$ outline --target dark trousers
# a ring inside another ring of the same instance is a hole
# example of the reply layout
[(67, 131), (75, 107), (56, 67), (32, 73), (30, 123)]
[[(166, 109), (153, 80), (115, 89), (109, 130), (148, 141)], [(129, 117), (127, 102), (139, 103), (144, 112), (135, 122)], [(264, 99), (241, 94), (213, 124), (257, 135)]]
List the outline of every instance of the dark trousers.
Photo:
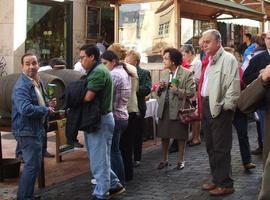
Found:
[(259, 117), (259, 131), (257, 131), (258, 135), (258, 143), (259, 147), (263, 148), (261, 147), (263, 147), (264, 133), (264, 127), (265, 121), (264, 123), (265, 117), (265, 111), (263, 109), (259, 109), (256, 111)]
[(132, 160), (134, 142), (134, 138), (137, 128), (137, 113), (133, 112), (134, 113), (129, 113), (128, 126), (126, 130), (122, 135), (120, 141), (120, 148), (123, 160), (125, 172), (125, 180), (128, 181), (133, 179), (133, 158)]
[(211, 174), (213, 178), (212, 182), (220, 187), (233, 187), (233, 181), (231, 178), (231, 159), (232, 137), (232, 125), (233, 111), (222, 111), (217, 117), (213, 118), (210, 111), (209, 102), (209, 98), (203, 98), (202, 126), (202, 128), (205, 134), (205, 138), (207, 151), (209, 158), (209, 162), (210, 166)]
[(125, 185), (125, 179), (124, 166), (122, 157), (121, 152), (119, 147), (121, 135), (126, 129), (128, 124), (128, 120), (115, 120), (115, 125), (112, 139), (111, 152), (111, 168), (115, 174), (116, 174), (122, 185)]
[(247, 164), (251, 162), (251, 158), (249, 141), (248, 134), (248, 124), (247, 115), (243, 113), (238, 109), (237, 108), (234, 116), (233, 123), (233, 124), (237, 132), (240, 149), (241, 156), (243, 164)]
[(147, 110), (140, 110), (140, 116), (137, 117), (137, 129), (134, 138), (134, 149), (133, 147), (134, 155), (134, 161), (141, 161), (142, 153), (143, 136), (144, 134), (144, 119), (146, 111)]
[(67, 144), (74, 145), (74, 143), (79, 142), (78, 138), (77, 140), (78, 132), (78, 131), (73, 132), (69, 131), (67, 133), (66, 131)]

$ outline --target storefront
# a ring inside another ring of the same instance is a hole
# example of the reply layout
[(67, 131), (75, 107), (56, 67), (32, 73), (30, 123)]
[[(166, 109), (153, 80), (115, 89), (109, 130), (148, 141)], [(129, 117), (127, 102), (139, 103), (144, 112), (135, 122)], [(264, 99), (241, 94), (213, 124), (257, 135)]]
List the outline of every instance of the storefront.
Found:
[(112, 5), (109, 0), (99, 0), (91, 1), (87, 0), (86, 11), (86, 41), (94, 43), (98, 40), (102, 40), (105, 45), (105, 46), (110, 44), (114, 42), (114, 9)]
[(69, 69), (72, 65), (72, 2), (64, 2), (46, 1), (42, 1), (28, 0), (27, 5), (27, 32), (25, 44), (25, 52), (33, 52), (39, 57), (41, 65), (46, 65), (50, 59), (55, 57), (59, 57), (67, 61)]
[[(198, 0), (177, 0), (151, 1), (151, 0), (143, 2), (139, 0), (119, 0), (114, 3), (119, 6), (119, 23), (115, 30), (119, 30), (119, 36), (118, 41), (128, 48), (135, 49), (140, 52), (143, 62), (160, 62), (160, 53), (164, 47), (180, 47), (182, 44), (187, 43), (193, 44), (194, 48), (198, 48), (198, 41), (204, 31), (211, 28), (219, 29), (224, 37), (223, 45), (226, 46), (238, 42), (242, 39), (235, 35), (240, 29), (242, 34), (246, 29), (236, 25), (225, 24), (217, 22), (218, 17), (224, 13), (231, 14), (233, 18), (248, 18), (262, 21), (264, 14), (261, 12), (253, 9), (241, 4), (230, 1), (220, 0), (215, 1), (211, 0), (200, 1)], [(259, 32), (256, 27), (253, 31)]]

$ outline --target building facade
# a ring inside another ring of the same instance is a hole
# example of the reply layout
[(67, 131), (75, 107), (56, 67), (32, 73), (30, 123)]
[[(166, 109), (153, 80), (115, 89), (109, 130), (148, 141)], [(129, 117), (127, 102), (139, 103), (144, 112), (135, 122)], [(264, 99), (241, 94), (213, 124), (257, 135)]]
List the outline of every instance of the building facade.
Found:
[[(269, 18), (268, 9), (260, 10), (260, 6), (251, 8), (236, 1), (215, 0), (148, 0), (144, 1), (140, 0), (0, 0), (0, 28), (1, 32), (0, 43), (0, 63), (3, 56), (7, 64), (5, 69), (8, 74), (20, 71), (20, 57), (26, 52), (34, 52), (39, 56), (42, 66), (51, 58), (56, 57), (60, 57), (66, 60), (68, 64), (67, 68), (72, 68), (73, 64), (78, 60), (79, 47), (86, 42), (91, 43), (101, 40), (106, 45), (115, 42), (119, 42), (129, 48), (138, 50), (142, 55), (142, 61), (146, 62), (159, 61), (156, 57), (164, 47), (170, 46), (177, 47), (184, 43), (191, 43), (196, 46), (198, 39), (203, 31), (209, 28), (224, 28), (225, 25), (217, 25), (218, 17), (222, 14), (230, 14), (235, 18), (247, 18), (254, 19), (263, 23)], [(231, 25), (226, 25), (226, 37), (229, 45), (231, 40), (240, 41), (234, 26), (238, 32), (239, 27)], [(264, 29), (257, 27), (256, 32)], [(250, 1), (241, 1), (248, 5)], [(239, 29), (246, 32), (246, 28)], [(270, 4), (266, 2), (265, 6), (269, 6)]]

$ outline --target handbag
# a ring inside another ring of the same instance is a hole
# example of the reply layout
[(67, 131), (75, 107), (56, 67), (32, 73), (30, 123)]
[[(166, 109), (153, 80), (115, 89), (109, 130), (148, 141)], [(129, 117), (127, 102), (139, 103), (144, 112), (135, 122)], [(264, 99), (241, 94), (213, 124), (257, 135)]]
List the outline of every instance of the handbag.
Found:
[(185, 108), (186, 98), (187, 100), (186, 94), (184, 94), (184, 96), (182, 106), (179, 111), (178, 114), (178, 118), (180, 123), (187, 124), (197, 121), (200, 121), (200, 114), (198, 113), (198, 109), (192, 106), (191, 102), (188, 100), (190, 106), (189, 108)]

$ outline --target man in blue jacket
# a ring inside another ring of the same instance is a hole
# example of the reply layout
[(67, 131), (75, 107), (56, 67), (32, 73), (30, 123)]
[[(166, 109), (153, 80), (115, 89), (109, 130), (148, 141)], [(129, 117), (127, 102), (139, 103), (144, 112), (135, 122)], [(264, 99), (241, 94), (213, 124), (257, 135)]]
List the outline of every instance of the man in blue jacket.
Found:
[(12, 130), (22, 154), (23, 159), (25, 163), (22, 174), (20, 178), (17, 196), (17, 200), (28, 200), (33, 199), (34, 188), (37, 175), (40, 169), (42, 156), (42, 147), (43, 137), (45, 133), (44, 125), (47, 115), (54, 112), (55, 103), (50, 102), (48, 107), (46, 104), (45, 97), (45, 92), (37, 72), (39, 68), (37, 57), (31, 53), (24, 54), (21, 59), (21, 67), (22, 73), (19, 77), (13, 89), (12, 96)]

